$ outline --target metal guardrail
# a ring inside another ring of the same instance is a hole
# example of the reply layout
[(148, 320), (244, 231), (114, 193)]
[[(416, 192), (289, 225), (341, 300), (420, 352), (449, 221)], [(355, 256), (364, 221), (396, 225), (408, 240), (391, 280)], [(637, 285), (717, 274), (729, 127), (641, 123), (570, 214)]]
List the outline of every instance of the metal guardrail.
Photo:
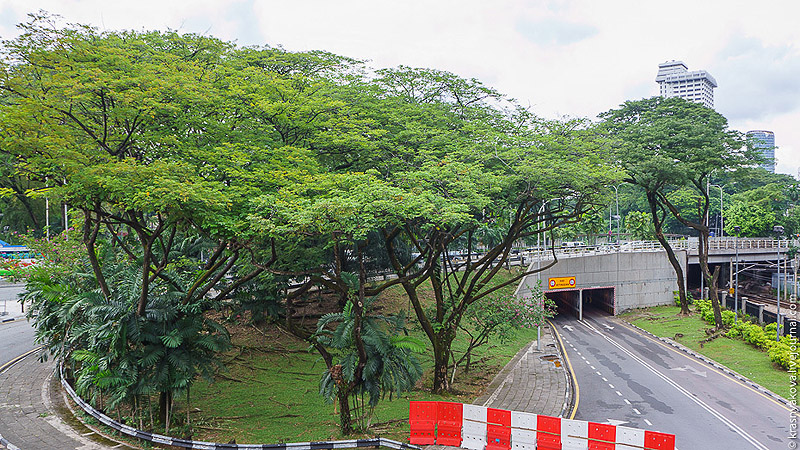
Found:
[[(659, 241), (631, 241), (618, 244), (604, 244), (592, 246), (562, 247), (555, 247), (556, 257), (581, 257), (621, 252), (625, 253), (632, 252), (647, 252), (664, 251)], [(749, 250), (766, 249), (787, 251), (793, 243), (797, 245), (797, 241), (758, 238), (709, 238), (709, 250), (727, 250), (734, 251), (738, 246), (739, 250)], [(694, 254), (698, 251), (699, 243), (697, 239), (668, 240), (671, 247), (675, 250), (684, 250)], [(532, 261), (543, 260), (552, 260), (552, 249), (526, 249), (519, 253), (527, 259), (530, 257)]]
[(191, 449), (213, 450), (218, 449), (241, 449), (252, 450), (259, 449), (282, 450), (329, 450), (347, 448), (382, 447), (400, 450), (422, 450), (418, 446), (382, 438), (332, 441), (289, 443), (267, 444), (234, 444), (187, 440), (139, 430), (116, 421), (94, 408), (79, 396), (65, 379), (63, 364), (59, 364), (59, 371), (62, 386), (75, 403), (79, 405), (84, 411), (102, 423), (126, 435), (150, 442)]

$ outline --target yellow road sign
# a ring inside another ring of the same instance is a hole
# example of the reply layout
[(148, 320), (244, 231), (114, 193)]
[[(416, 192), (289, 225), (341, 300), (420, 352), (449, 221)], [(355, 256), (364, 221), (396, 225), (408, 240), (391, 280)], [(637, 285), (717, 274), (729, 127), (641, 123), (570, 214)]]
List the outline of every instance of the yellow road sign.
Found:
[(548, 279), (548, 283), (549, 289), (553, 289), (576, 288), (576, 279), (575, 275), (570, 277), (554, 277)]

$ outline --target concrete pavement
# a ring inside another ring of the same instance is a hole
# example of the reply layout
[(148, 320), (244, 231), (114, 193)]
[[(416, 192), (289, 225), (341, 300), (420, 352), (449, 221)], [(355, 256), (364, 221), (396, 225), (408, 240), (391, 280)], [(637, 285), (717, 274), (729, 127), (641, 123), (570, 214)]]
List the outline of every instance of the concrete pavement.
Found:
[(494, 379), (490, 384), (485, 394), (475, 400), (474, 404), (501, 409), (526, 412), (557, 417), (568, 415), (571, 403), (572, 393), (569, 377), (559, 344), (551, 325), (542, 327), (541, 338), (541, 351), (537, 351), (536, 340), (530, 343), (518, 353)]
[(51, 360), (44, 363), (39, 362), (37, 354), (32, 354), (0, 372), (0, 441), (11, 445), (0, 444), (0, 449), (43, 450), (99, 450), (133, 448), (101, 437), (97, 435), (72, 416), (66, 406), (60, 385), (54, 375), (55, 363)]
[[(541, 330), (541, 351), (537, 351), (537, 344), (534, 340), (516, 354), (513, 359), (495, 377), (484, 394), (473, 401), (473, 404), (501, 409), (526, 412), (557, 417), (569, 417), (574, 414), (573, 407), (573, 390), (571, 386), (571, 372), (565, 368), (570, 366), (563, 358), (562, 344), (550, 324)], [(432, 445), (426, 446), (426, 450), (453, 450), (457, 447)]]

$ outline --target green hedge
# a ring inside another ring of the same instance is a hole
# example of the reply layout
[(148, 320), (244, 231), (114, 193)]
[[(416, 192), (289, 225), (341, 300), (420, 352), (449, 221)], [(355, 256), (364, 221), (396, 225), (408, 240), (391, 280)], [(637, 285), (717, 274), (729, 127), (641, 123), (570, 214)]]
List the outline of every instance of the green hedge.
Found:
[[(739, 338), (767, 352), (771, 361), (788, 370), (796, 367), (796, 360), (798, 340), (790, 335), (783, 336), (779, 342), (775, 340), (777, 328), (776, 322), (763, 327), (745, 320), (740, 320), (734, 323), (734, 311), (722, 310), (723, 325), (728, 328), (726, 336), (730, 338)], [(694, 303), (703, 320), (710, 324), (714, 324), (713, 308), (710, 300), (695, 300)]]

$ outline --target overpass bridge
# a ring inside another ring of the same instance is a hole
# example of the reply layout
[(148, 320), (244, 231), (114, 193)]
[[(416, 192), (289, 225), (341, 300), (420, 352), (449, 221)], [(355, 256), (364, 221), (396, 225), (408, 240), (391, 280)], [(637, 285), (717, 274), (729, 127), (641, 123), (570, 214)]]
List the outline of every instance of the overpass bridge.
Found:
[[(668, 304), (674, 302), (674, 293), (678, 288), (676, 276), (664, 250), (658, 241), (637, 241), (613, 245), (587, 246), (555, 249), (556, 264), (536, 274), (530, 275), (523, 279), (517, 289), (516, 296), (529, 296), (532, 288), (540, 282), (546, 295), (581, 318), (583, 307), (590, 305), (615, 315), (629, 309)], [(731, 238), (710, 238), (709, 245), (709, 264), (731, 267), (737, 253), (740, 262), (776, 267), (779, 255), (783, 261), (790, 247), (790, 241), (771, 239)], [(687, 277), (699, 277), (699, 240), (695, 238), (669, 241)], [(529, 270), (546, 267), (554, 261), (552, 249), (522, 251), (521, 260), (528, 264)], [(732, 269), (726, 269), (727, 274), (732, 273)]]

